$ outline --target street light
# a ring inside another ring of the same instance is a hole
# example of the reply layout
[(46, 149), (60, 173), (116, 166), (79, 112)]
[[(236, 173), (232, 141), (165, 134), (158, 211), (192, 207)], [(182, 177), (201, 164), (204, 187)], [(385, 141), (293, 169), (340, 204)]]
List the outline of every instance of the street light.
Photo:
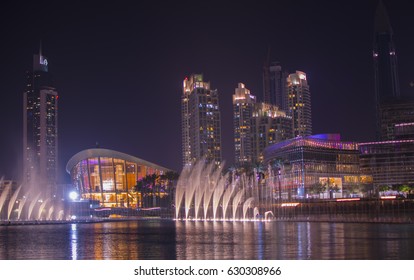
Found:
[(76, 191), (73, 191), (69, 193), (69, 198), (74, 201), (75, 200), (77, 200), (79, 195), (78, 194)]

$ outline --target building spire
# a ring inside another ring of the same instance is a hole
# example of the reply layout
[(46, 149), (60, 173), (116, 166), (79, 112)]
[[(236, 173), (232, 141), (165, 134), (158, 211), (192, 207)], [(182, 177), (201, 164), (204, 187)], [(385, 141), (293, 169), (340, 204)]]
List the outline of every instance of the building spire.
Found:
[(271, 48), (269, 44), (268, 48), (267, 57), (266, 61), (267, 65), (270, 65), (271, 57)]
[(42, 42), (40, 39), (39, 44), (39, 55), (41, 58), (42, 54)]
[(269, 70), (270, 64), (270, 59), (271, 61), (270, 54), (270, 46), (269, 44), (267, 54), (263, 67), (263, 102), (268, 103), (270, 103), (270, 68)]
[(392, 30), (388, 14), (382, 0), (380, 0), (376, 10), (375, 21), (375, 32), (378, 33), (388, 33), (392, 35)]

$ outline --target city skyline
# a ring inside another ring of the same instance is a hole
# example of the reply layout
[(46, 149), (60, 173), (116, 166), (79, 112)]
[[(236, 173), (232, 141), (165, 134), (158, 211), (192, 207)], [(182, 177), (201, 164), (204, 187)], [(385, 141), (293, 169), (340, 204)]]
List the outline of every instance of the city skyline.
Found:
[[(134, 155), (180, 172), (182, 159), (181, 154), (180, 103), (182, 80), (191, 73), (203, 73), (213, 88), (219, 91), (221, 108), (223, 159), (230, 165), (234, 160), (234, 150), (232, 122), (232, 96), (238, 83), (243, 83), (258, 97), (262, 96), (262, 68), (270, 46), (272, 61), (279, 61), (284, 68), (292, 73), (298, 70), (306, 73), (312, 91), (312, 133), (341, 133), (343, 140), (358, 141), (375, 140), (374, 74), (372, 57), (375, 13), (379, 1), (348, 1), (338, 10), (336, 3), (318, 0), (319, 5), (299, 1), (294, 3), (259, 2), (251, 6), (230, 7), (211, 3), (197, 3), (195, 7), (188, 2), (181, 5), (169, 3), (162, 8), (130, 9), (123, 3), (100, 7), (95, 11), (95, 6), (64, 6), (28, 4), (25, 11), (15, 6), (0, 19), (5, 41), (1, 48), (4, 55), (0, 91), (5, 99), (0, 117), (3, 130), (0, 145), (0, 176), (4, 175), (9, 179), (20, 179), (22, 167), (22, 103), (26, 70), (30, 69), (32, 55), (38, 52), (39, 39), (43, 41), (43, 53), (50, 59), (50, 70), (54, 76), (59, 97), (59, 163), (60, 175), (68, 180), (64, 170), (68, 159), (79, 151), (98, 146)], [(394, 33), (394, 40), (399, 61), (398, 70), (402, 95), (414, 94), (410, 83), (414, 78), (414, 70), (410, 63), (413, 59), (412, 20), (410, 13), (414, 4), (401, 1), (384, 1)], [(198, 21), (190, 22), (186, 17), (193, 12), (198, 15)], [(89, 17), (93, 11), (97, 16)]]

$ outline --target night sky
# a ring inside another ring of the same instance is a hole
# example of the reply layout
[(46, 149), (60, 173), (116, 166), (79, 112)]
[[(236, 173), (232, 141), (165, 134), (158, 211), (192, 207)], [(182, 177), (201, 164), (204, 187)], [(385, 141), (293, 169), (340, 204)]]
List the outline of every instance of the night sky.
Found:
[[(203, 73), (205, 81), (211, 81), (211, 88), (219, 90), (222, 119), (222, 148), (225, 161), (232, 165), (234, 156), (232, 118), (232, 96), (238, 82), (243, 82), (252, 93), (262, 100), (262, 66), (270, 46), (272, 60), (280, 62), (284, 68), (292, 72), (299, 70), (306, 72), (310, 87), (314, 133), (340, 133), (343, 140), (358, 141), (374, 141), (374, 89), (372, 56), (374, 17), (378, 0), (324, 1), (274, 1), (227, 2), (193, 1), (166, 3), (151, 1), (118, 1), (89, 3), (69, 1), (55, 1), (51, 2), (33, 1), (26, 3), (12, 1), (0, 9), (0, 27), (2, 60), (0, 70), (0, 93), (2, 97), (0, 115), (0, 174), (9, 179), (20, 180), (22, 167), (22, 127), (23, 93), (26, 81), (25, 71), (32, 68), (33, 54), (38, 52), (40, 39), (59, 93), (59, 166), (61, 182), (70, 181), (64, 167), (71, 156), (83, 150), (95, 147), (98, 141), (100, 147), (120, 151), (175, 170), (181, 171), (181, 120), (180, 101), (183, 79), (193, 73)], [(409, 85), (414, 79), (414, 1), (384, 1), (394, 31), (401, 90), (403, 94), (414, 95), (414, 88)]]

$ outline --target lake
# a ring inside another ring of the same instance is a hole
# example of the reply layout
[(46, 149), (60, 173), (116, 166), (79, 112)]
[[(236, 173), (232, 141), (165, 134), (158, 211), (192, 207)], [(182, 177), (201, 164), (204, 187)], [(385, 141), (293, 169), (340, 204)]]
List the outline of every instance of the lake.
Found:
[(93, 223), (35, 225), (18, 225), (0, 226), (0, 259), (7, 260), (118, 260), (149, 260), (153, 259), (168, 260), (282, 260), (310, 259), (315, 260), (338, 259), (356, 260), (405, 259), (414, 259), (414, 224), (345, 223), (313, 222), (288, 222), (284, 221), (262, 222), (205, 222), (177, 221), (162, 219), (144, 219), (139, 220)]

